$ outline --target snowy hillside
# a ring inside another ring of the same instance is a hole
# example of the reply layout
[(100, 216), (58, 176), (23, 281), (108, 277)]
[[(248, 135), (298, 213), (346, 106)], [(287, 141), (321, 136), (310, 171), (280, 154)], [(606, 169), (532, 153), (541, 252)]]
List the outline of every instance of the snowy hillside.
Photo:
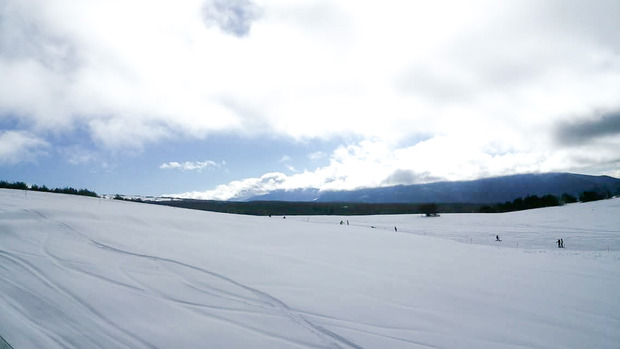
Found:
[[(380, 230), (394, 230), (395, 226), (399, 232), (447, 238), (460, 242), (504, 247), (546, 249), (557, 247), (556, 241), (562, 238), (567, 249), (585, 251), (605, 251), (609, 250), (620, 251), (620, 198), (595, 202), (571, 204), (561, 207), (553, 207), (499, 214), (442, 214), (440, 218), (411, 215), (343, 216), (309, 216), (291, 218), (308, 222), (333, 224), (341, 220), (355, 226), (374, 227)], [(496, 243), (495, 239), (498, 234), (502, 240), (501, 244)]]
[[(620, 340), (620, 199), (506, 214), (470, 215), (443, 215), (437, 219), (414, 216), (322, 217), (260, 217), (229, 215), (102, 199), (0, 189), (0, 335), (16, 348), (427, 348), (616, 348)], [(566, 249), (558, 249), (554, 242), (563, 237)], [(337, 224), (348, 219), (350, 226)], [(498, 234), (503, 242), (493, 241)]]

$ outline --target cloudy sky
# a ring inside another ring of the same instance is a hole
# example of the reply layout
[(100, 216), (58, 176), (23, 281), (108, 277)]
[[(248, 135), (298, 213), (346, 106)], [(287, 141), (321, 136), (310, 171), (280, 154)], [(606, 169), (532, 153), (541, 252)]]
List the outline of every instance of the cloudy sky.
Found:
[(559, 171), (620, 176), (620, 2), (616, 0), (428, 1), (226, 0), (140, 1), (0, 0), (0, 179), (57, 187), (86, 187), (99, 193), (152, 195), (171, 194), (220, 199), (238, 198), (272, 189), (315, 188), (338, 189), (472, 179), (517, 173)]

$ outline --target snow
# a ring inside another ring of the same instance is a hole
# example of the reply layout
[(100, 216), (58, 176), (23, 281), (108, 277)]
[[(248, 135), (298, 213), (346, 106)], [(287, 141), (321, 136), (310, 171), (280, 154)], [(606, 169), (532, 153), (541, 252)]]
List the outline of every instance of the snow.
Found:
[[(616, 348), (620, 340), (620, 199), (503, 214), (452, 214), (430, 219), (416, 215), (383, 216), (259, 217), (222, 214), (111, 200), (0, 189), (0, 335), (16, 348), (147, 348), (152, 347), (285, 348)], [(564, 238), (566, 249), (557, 249), (556, 239)], [(340, 220), (349, 220), (351, 225), (339, 225)], [(503, 242), (493, 241), (498, 234)]]
[[(523, 211), (500, 214), (442, 214), (438, 217), (429, 217), (413, 215), (345, 216), (306, 216), (292, 218), (308, 222), (332, 224), (341, 220), (355, 226), (374, 227), (380, 230), (393, 230), (397, 226), (398, 232), (440, 237), (462, 242), (492, 246), (515, 247), (537, 249), (549, 249), (557, 246), (556, 240), (562, 238), (571, 251), (577, 250), (582, 251), (611, 250), (620, 251), (620, 197), (616, 199), (596, 202), (571, 204), (560, 207), (552, 207), (535, 210)], [(497, 234), (502, 240), (501, 244), (495, 241)]]

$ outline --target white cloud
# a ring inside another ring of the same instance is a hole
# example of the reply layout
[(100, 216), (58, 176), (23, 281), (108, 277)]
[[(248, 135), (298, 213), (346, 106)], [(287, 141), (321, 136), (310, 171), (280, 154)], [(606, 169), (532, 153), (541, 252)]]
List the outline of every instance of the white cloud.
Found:
[(291, 162), (293, 160), (291, 156), (287, 155), (283, 155), (280, 161), (280, 162), (285, 163), (284, 165), (289, 171), (294, 173), (298, 172), (296, 168), (288, 163)]
[(167, 170), (171, 169), (185, 171), (202, 171), (203, 169), (214, 168), (219, 168), (226, 163), (219, 164), (210, 160), (205, 161), (187, 162), (178, 163), (180, 162), (173, 162), (164, 163), (158, 168)]
[(506, 150), (492, 154), (484, 149), (485, 145), (476, 140), (465, 137), (458, 139), (451, 139), (445, 136), (438, 136), (410, 146), (398, 148), (381, 141), (363, 141), (358, 144), (340, 147), (331, 154), (329, 165), (310, 171), (288, 175), (281, 173), (269, 173), (259, 178), (249, 178), (235, 181), (204, 192), (194, 192), (174, 195), (187, 198), (228, 200), (233, 199), (242, 200), (257, 195), (261, 195), (273, 190), (289, 190), (309, 188), (316, 188), (322, 190), (349, 190), (361, 188), (425, 183), (443, 180), (466, 180), (519, 173), (534, 173), (569, 170), (580, 172), (593, 164), (617, 161), (615, 152), (601, 153), (574, 162), (572, 159), (588, 156), (587, 152), (578, 154), (571, 151), (542, 154), (525, 149)]
[(328, 155), (321, 151), (316, 151), (318, 152), (315, 152), (308, 154), (308, 158), (311, 160), (318, 160), (326, 157)]
[[(266, 134), (301, 140), (339, 138), (368, 140), (350, 148), (343, 147), (332, 154), (331, 164), (308, 175), (299, 172), (284, 182), (310, 177), (323, 186), (346, 187), (381, 184), (388, 178), (428, 178), (423, 176), (392, 175), (397, 169), (449, 179), (464, 179), (486, 173), (492, 174), (582, 166), (576, 155), (587, 151), (607, 155), (617, 143), (617, 135), (606, 136), (612, 140), (581, 145), (570, 152), (552, 139), (556, 124), (584, 115), (618, 111), (620, 84), (620, 36), (615, 28), (620, 4), (615, 0), (580, 2), (505, 1), (498, 3), (483, 1), (387, 2), (329, 1), (237, 0), (190, 0), (177, 3), (140, 0), (121, 2), (42, 0), (9, 0), (0, 10), (0, 119), (18, 117), (21, 130), (38, 138), (84, 126), (97, 146), (116, 151), (138, 149), (157, 142), (189, 138), (202, 139), (216, 132), (233, 132), (254, 136)], [(419, 144), (404, 144), (408, 139), (422, 136), (428, 140)]]
[(34, 161), (38, 157), (47, 154), (47, 150), (49, 149), (49, 143), (33, 134), (28, 132), (18, 131), (0, 131), (0, 164), (14, 164), (22, 162)]
[(224, 200), (235, 199), (242, 200), (257, 195), (265, 194), (272, 190), (280, 189), (282, 185), (286, 180), (287, 176), (285, 174), (274, 172), (276, 173), (268, 173), (258, 178), (250, 178), (237, 181), (233, 181), (226, 185), (218, 185), (215, 189), (204, 192), (192, 192), (181, 194), (173, 194), (173, 196), (185, 198)]
[[(242, 16), (252, 10), (234, 11), (230, 7), (245, 9), (263, 7), (264, 16), (241, 40), (203, 26), (203, 1), (188, 1), (179, 4), (136, 1), (121, 4), (86, 1), (79, 6), (61, 1), (10, 1), (2, 18), (11, 18), (5, 29), (13, 34), (3, 36), (0, 69), (5, 73), (0, 88), (6, 90), (0, 107), (31, 119), (42, 128), (54, 128), (57, 121), (88, 124), (104, 146), (132, 146), (180, 133), (202, 138), (208, 131), (230, 129), (252, 132), (253, 126), (303, 138), (348, 133), (385, 138), (400, 138), (413, 132), (459, 131), (465, 118), (472, 124), (500, 119), (530, 125), (540, 118), (561, 118), (596, 107), (619, 107), (615, 93), (620, 87), (620, 60), (614, 50), (619, 39), (611, 29), (613, 3), (600, 1), (579, 6), (516, 1), (494, 5), (484, 1), (462, 2), (361, 4), (353, 1), (292, 3), (268, 0), (255, 5), (245, 0), (227, 4), (212, 0), (207, 7)], [(319, 29), (338, 34), (326, 41), (325, 36), (314, 33)], [(113, 128), (115, 137), (100, 135)], [(245, 111), (234, 107), (233, 101), (246, 107)], [(314, 14), (329, 14), (325, 20)], [(39, 30), (30, 33), (33, 23)], [(306, 14), (300, 9), (314, 9)]]
[(77, 145), (73, 146), (70, 146), (57, 149), (58, 153), (66, 158), (67, 162), (73, 165), (77, 165), (86, 164), (96, 161), (98, 159), (98, 155), (96, 152), (89, 150)]

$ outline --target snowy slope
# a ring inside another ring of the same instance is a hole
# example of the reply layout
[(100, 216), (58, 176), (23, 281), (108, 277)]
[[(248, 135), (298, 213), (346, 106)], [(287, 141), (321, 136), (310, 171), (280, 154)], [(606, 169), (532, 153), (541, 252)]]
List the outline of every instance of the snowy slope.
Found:
[[(398, 232), (447, 238), (460, 242), (496, 246), (520, 248), (543, 249), (557, 248), (556, 240), (562, 238), (566, 249), (585, 251), (604, 251), (611, 250), (620, 251), (620, 199), (607, 200), (585, 203), (570, 204), (562, 207), (554, 207), (498, 214), (443, 214), (439, 217), (429, 217), (413, 215), (339, 216), (315, 216), (291, 217), (294, 219), (308, 222), (332, 224), (349, 221), (354, 226), (374, 227), (380, 230), (393, 230), (397, 227)], [(499, 245), (495, 240), (498, 234), (503, 242)]]
[[(341, 226), (337, 217), (257, 217), (230, 215), (64, 195), (0, 190), (0, 334), (16, 348), (125, 348), (172, 347), (203, 348), (615, 348), (620, 342), (620, 304), (619, 199), (500, 215), (449, 215), (431, 219), (414, 216), (342, 217), (352, 224)], [(568, 248), (560, 250), (553, 243), (562, 236)], [(499, 232), (503, 243), (492, 241)]]

